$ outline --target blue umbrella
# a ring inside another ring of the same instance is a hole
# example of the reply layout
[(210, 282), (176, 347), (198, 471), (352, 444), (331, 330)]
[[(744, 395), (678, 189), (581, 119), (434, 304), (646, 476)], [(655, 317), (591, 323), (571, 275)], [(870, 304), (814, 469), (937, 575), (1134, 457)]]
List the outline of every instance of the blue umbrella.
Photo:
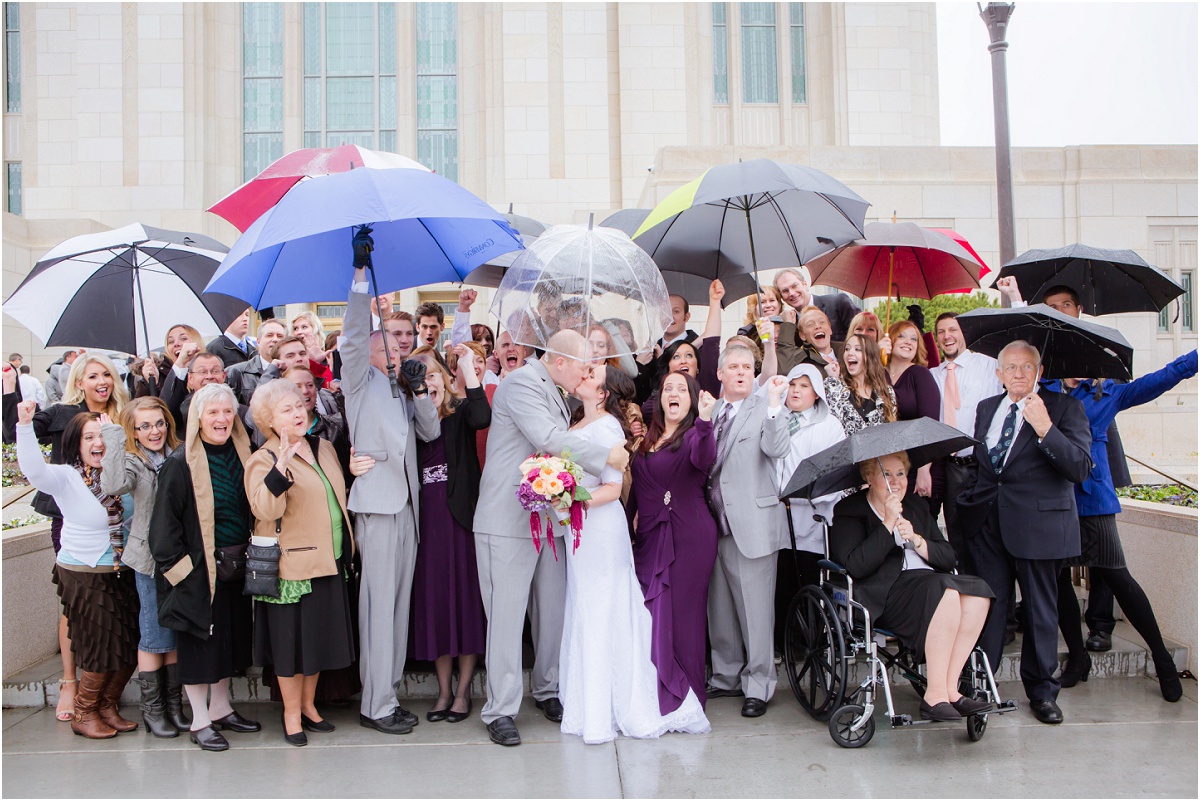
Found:
[(472, 269), (502, 254), (522, 248), (520, 237), (497, 211), (464, 188), (436, 174), (415, 170), (362, 168), (308, 180), (296, 186), (250, 226), (233, 247), (205, 290), (242, 298), (257, 309), (290, 303), (345, 300), (353, 276), (352, 239), (359, 226), (369, 225), (373, 228), (376, 292), (387, 292), (444, 281), (460, 282)]

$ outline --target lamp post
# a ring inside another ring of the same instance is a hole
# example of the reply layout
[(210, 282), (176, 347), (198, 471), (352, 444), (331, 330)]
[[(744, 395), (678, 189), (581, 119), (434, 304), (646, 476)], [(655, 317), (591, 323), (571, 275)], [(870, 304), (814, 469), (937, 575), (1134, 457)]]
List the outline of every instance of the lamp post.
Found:
[[(992, 58), (992, 73), (999, 228), (999, 243), (1001, 263), (1006, 264), (1015, 257), (1015, 229), (1007, 95), (1006, 54), (1008, 43), (1005, 38), (1008, 22), (1015, 8), (1015, 3), (990, 3), (985, 7), (979, 4), (980, 15), (987, 27), (991, 41), (988, 48)], [(1006, 298), (1002, 298), (1003, 306), (1008, 305)]]

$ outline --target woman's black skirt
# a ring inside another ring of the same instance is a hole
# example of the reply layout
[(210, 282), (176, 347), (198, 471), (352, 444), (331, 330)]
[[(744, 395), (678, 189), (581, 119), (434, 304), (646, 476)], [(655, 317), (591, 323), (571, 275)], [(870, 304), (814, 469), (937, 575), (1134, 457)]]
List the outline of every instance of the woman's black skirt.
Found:
[(1081, 516), (1079, 519), (1081, 539), (1081, 555), (1063, 560), (1063, 566), (1080, 566), (1116, 569), (1125, 567), (1126, 563), (1114, 514)]
[(285, 604), (255, 602), (254, 660), (257, 665), (271, 666), (276, 676), (311, 675), (348, 666), (354, 659), (353, 639), (347, 582), (341, 575), (311, 579), (312, 590), (295, 603)]
[(953, 589), (963, 595), (993, 599), (994, 595), (985, 581), (975, 576), (957, 575), (922, 569), (902, 571), (889, 592), (884, 609), (877, 622), (879, 626), (890, 631), (898, 637), (902, 643), (914, 651), (919, 661), (924, 658), (924, 646), (930, 622), (947, 589)]
[(126, 567), (119, 571), (93, 572), (74, 571), (56, 564), (51, 575), (63, 606), (76, 663), (84, 671), (102, 673), (126, 669), (136, 664), (139, 633), (138, 619), (140, 607), (133, 571)]
[(225, 583), (218, 580), (212, 603), (212, 632), (207, 639), (201, 639), (187, 632), (177, 632), (178, 674), (182, 684), (210, 684), (243, 673), (251, 663), (252, 641), (251, 598), (242, 594), (242, 582)]

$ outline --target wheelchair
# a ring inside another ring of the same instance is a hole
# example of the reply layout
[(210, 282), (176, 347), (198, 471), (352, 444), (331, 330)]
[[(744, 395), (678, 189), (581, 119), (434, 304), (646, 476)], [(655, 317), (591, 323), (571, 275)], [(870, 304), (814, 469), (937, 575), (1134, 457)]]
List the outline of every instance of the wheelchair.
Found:
[[(854, 582), (845, 569), (828, 558), (829, 521), (819, 515), (814, 518), (824, 526), (826, 558), (819, 561), (820, 583), (802, 587), (790, 604), (785, 630), (784, 665), (792, 691), (803, 708), (817, 721), (827, 722), (831, 738), (843, 748), (859, 748), (870, 742), (875, 732), (875, 712), (881, 690), (886, 704), (886, 717), (892, 728), (916, 726), (936, 722), (896, 713), (889, 674), (894, 671), (923, 698), (928, 683), (913, 651), (901, 644), (890, 632), (873, 625), (867, 608), (854, 600)], [(959, 693), (990, 704), (983, 712), (964, 718), (970, 741), (979, 741), (986, 731), (989, 714), (1004, 714), (1018, 708), (1016, 700), (1002, 700), (986, 655), (977, 645), (969, 657), (959, 682)]]

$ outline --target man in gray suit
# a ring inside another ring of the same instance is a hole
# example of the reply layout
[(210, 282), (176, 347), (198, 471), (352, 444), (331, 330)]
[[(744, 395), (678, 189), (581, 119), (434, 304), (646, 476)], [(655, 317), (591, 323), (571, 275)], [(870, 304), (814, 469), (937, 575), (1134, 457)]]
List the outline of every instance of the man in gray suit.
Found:
[[(410, 603), (418, 537), (419, 483), (417, 476), (416, 437), (429, 442), (440, 434), (438, 415), (425, 388), (423, 363), (410, 361), (400, 364), (399, 345), (392, 336), (370, 329), (370, 298), (364, 269), (357, 266), (345, 313), (342, 354), (342, 381), (348, 424), (356, 454), (375, 459), (373, 467), (353, 483), (347, 505), (355, 514), (355, 540), (363, 563), (359, 598), (360, 670), (363, 685), (359, 724), (388, 734), (407, 734), (417, 723), (416, 716), (399, 706), (396, 689), (401, 681), (407, 652)], [(401, 380), (413, 394), (412, 400), (394, 397), (387, 372), (389, 354), (392, 365), (400, 365)]]
[(565, 544), (556, 533), (557, 560), (548, 547), (537, 553), (530, 538), (530, 513), (522, 508), (515, 494), (522, 478), (518, 466), (534, 452), (566, 456), (595, 476), (608, 464), (623, 470), (629, 459), (622, 442), (607, 449), (569, 432), (567, 393), (575, 390), (592, 368), (585, 360), (587, 341), (575, 331), (563, 330), (550, 336), (542, 359), (529, 358), (524, 368), (512, 372), (500, 383), (492, 400), (492, 419), (474, 523), (479, 580), (488, 621), (486, 662), (488, 699), (481, 713), (494, 743), (512, 746), (521, 742), (514, 719), (522, 702), (522, 632), (528, 606), (535, 647), (532, 687), (537, 706), (552, 721), (562, 720), (562, 705), (558, 698), (558, 661), (562, 634), (566, 581)]
[(724, 391), (713, 412), (718, 456), (710, 472), (707, 488), (708, 502), (719, 527), (718, 553), (709, 587), (708, 614), (712, 669), (710, 696), (745, 696), (741, 715), (754, 718), (763, 714), (776, 686), (773, 637), (776, 555), (786, 540), (786, 521), (774, 484), (775, 462), (789, 451), (789, 432), (781, 401), (788, 380), (778, 375), (768, 381), (765, 397), (754, 393), (754, 354), (741, 344), (728, 345), (719, 358), (718, 375)]

